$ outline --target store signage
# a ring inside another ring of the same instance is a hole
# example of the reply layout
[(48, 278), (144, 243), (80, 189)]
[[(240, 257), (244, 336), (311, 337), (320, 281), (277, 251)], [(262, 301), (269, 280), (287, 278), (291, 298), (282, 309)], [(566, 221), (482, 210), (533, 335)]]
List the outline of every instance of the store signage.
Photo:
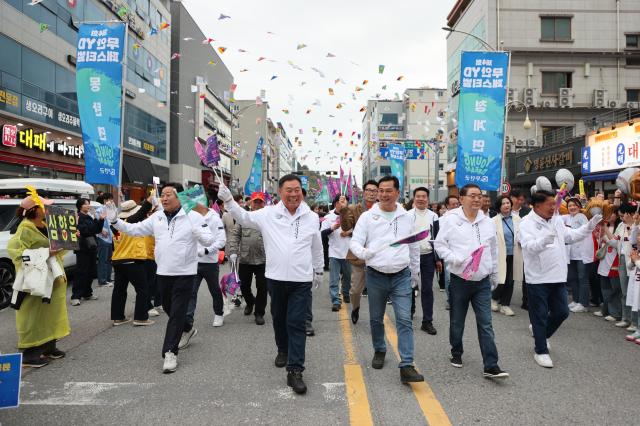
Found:
[(155, 152), (156, 148), (153, 144), (146, 142), (141, 141), (138, 139), (128, 136), (127, 140), (129, 145), (135, 148), (140, 151), (153, 155)]
[(9, 106), (16, 107), (16, 109), (19, 105), (19, 96), (15, 95), (4, 89), (0, 89), (0, 102)]
[(3, 146), (16, 147), (17, 135), (17, 127), (12, 125), (3, 125), (2, 130), (2, 142)]
[(404, 127), (402, 126), (404, 125), (394, 124), (379, 124), (378, 127), (378, 131), (402, 131)]
[(537, 157), (528, 156), (524, 161), (524, 169), (526, 173), (534, 173), (549, 170), (555, 170), (573, 165), (574, 163), (574, 151), (572, 147), (561, 151), (543, 154)]
[(587, 137), (587, 146), (583, 148), (582, 157), (582, 169), (583, 173), (592, 173), (640, 166), (640, 123), (631, 126), (627, 122), (616, 125), (613, 130), (592, 134)]

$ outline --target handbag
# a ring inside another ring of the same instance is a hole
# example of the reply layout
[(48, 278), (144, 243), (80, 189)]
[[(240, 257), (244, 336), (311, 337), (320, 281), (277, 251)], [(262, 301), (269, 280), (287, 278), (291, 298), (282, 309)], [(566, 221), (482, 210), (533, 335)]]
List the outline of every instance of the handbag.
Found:
[(97, 241), (95, 236), (91, 236), (89, 237), (85, 237), (81, 238), (81, 243), (80, 245), (82, 249), (90, 251), (95, 250), (97, 250)]

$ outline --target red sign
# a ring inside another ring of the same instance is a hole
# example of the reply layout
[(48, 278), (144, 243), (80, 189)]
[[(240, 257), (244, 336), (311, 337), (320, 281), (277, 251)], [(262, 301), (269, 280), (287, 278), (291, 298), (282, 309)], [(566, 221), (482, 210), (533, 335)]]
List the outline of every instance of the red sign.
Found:
[(501, 185), (501, 194), (505, 195), (511, 192), (511, 185), (506, 181), (503, 181)]
[(75, 8), (77, 3), (77, 0), (67, 0), (68, 6), (72, 8)]
[(2, 142), (4, 146), (12, 147), (16, 147), (17, 141), (17, 127), (12, 125), (3, 125), (2, 130)]

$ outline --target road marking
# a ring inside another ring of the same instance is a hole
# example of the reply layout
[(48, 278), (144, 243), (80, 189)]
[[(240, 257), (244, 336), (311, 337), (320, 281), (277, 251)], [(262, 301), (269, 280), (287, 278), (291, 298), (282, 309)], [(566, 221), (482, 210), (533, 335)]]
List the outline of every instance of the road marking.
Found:
[(141, 397), (141, 391), (149, 389), (155, 385), (152, 383), (113, 383), (91, 382), (68, 382), (64, 383), (63, 389), (50, 388), (45, 390), (40, 388), (36, 389), (28, 382), (22, 382), (22, 405), (61, 405), (84, 406), (109, 405), (124, 405), (136, 399)]
[[(449, 418), (431, 388), (426, 381), (423, 382), (409, 383), (425, 418), (430, 426), (440, 426), (451, 425)], [(397, 359), (400, 359), (398, 348), (398, 340), (394, 324), (390, 321), (389, 316), (385, 314), (384, 319), (386, 336), (396, 355)]]
[(353, 339), (347, 307), (339, 311), (339, 315), (345, 353), (345, 362), (344, 366), (346, 393), (348, 402), (350, 423), (352, 425), (373, 425), (373, 421), (362, 369), (357, 360), (353, 343)]

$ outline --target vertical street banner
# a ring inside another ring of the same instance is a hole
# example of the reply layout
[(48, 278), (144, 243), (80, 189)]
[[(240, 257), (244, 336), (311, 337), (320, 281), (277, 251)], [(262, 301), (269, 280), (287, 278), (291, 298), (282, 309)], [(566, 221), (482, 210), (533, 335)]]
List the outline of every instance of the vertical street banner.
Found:
[(302, 175), (300, 176), (301, 184), (302, 188), (306, 191), (309, 191), (309, 180), (308, 176)]
[(405, 150), (403, 144), (389, 144), (389, 155), (388, 159), (390, 164), (391, 174), (399, 180), (400, 200), (404, 200), (404, 178), (405, 156)]
[(505, 52), (473, 52), (462, 52), (459, 102), (457, 163), (455, 179), (458, 188), (470, 183), (476, 183), (482, 190), (497, 191), (500, 187), (504, 138), (505, 108), (509, 60), (509, 54)]
[(92, 183), (120, 185), (120, 157), (122, 114), (122, 82), (125, 35), (126, 24), (122, 23), (106, 23), (104, 24), (81, 24), (78, 32), (76, 78), (78, 106), (81, 124), (85, 157), (85, 182)]
[(258, 191), (262, 191), (262, 165), (263, 145), (264, 141), (263, 138), (260, 138), (257, 144), (251, 170), (247, 180), (244, 187), (244, 194), (249, 197), (253, 192)]

